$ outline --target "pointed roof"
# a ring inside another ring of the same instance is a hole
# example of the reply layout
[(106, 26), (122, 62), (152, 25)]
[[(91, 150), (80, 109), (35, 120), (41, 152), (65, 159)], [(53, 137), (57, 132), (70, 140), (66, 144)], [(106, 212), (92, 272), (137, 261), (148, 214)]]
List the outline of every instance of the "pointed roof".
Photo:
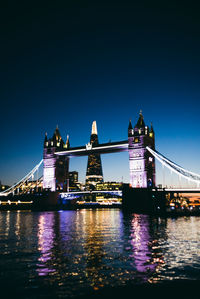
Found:
[(128, 131), (129, 130), (133, 129), (131, 121), (131, 118), (129, 121)]
[(61, 140), (61, 136), (58, 128), (58, 126), (57, 124), (55, 131), (54, 132), (53, 139), (57, 140), (55, 141), (60, 141)]
[(139, 118), (137, 123), (135, 127), (140, 128), (145, 127), (144, 119), (142, 114), (142, 110), (140, 110)]
[(47, 142), (48, 141), (47, 136), (47, 131), (45, 134), (45, 142)]
[(151, 121), (151, 123), (150, 132), (154, 133), (154, 131), (153, 126)]

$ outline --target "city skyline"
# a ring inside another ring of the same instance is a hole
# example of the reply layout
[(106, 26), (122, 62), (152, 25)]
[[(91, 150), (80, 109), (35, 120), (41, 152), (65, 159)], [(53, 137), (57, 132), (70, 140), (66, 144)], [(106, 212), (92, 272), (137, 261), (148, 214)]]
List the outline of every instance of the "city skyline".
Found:
[[(0, 179), (3, 184), (12, 184), (20, 179), (42, 159), (42, 151), (45, 131), (50, 137), (58, 124), (63, 140), (69, 135), (71, 146), (83, 145), (89, 142), (92, 121), (97, 120), (99, 142), (126, 140), (129, 119), (136, 124), (140, 108), (143, 112), (145, 123), (153, 123), (156, 149), (174, 162), (196, 173), (200, 173), (200, 164), (199, 149), (200, 145), (199, 132), (200, 90), (199, 83), (200, 76), (199, 72), (200, 66), (199, 54), (200, 46), (199, 38), (200, 24), (197, 7), (184, 4), (178, 5), (174, 3), (149, 3), (145, 1), (138, 3), (113, 3), (100, 4), (87, 2), (65, 3), (61, 1), (59, 6), (50, 2), (46, 5), (31, 7), (29, 3), (7, 5), (3, 6), (0, 31), (2, 36), (1, 61), (1, 121)], [(129, 181), (128, 153), (116, 153), (111, 155), (101, 155), (105, 181)], [(87, 166), (87, 157), (71, 159), (70, 170), (77, 170), (83, 182)], [(161, 170), (157, 170), (156, 183), (162, 183)], [(171, 185), (170, 176), (166, 173), (166, 181)]]

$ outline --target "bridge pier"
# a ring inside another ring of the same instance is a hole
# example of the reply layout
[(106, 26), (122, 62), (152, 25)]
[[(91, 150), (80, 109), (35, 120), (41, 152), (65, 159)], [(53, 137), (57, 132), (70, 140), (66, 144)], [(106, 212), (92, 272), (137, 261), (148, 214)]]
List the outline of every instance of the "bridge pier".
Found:
[(157, 214), (163, 214), (163, 216), (166, 212), (166, 194), (165, 190), (159, 190), (147, 188), (131, 188), (128, 184), (124, 184), (122, 191), (122, 207), (124, 210), (137, 213), (152, 214), (156, 215)]

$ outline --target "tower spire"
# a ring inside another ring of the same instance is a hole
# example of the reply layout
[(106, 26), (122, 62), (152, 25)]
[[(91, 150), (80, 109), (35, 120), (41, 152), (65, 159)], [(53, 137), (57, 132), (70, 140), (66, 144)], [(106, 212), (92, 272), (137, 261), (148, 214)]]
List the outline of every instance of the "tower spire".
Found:
[(45, 132), (45, 137), (44, 142), (45, 146), (47, 141), (48, 143), (47, 132)]
[(144, 118), (142, 113), (142, 109), (141, 111), (140, 109), (139, 118), (135, 127), (140, 128), (145, 127)]
[(133, 134), (133, 129), (131, 121), (131, 118), (129, 121), (128, 132), (128, 136), (132, 136)]
[(97, 135), (97, 126), (96, 121), (93, 121), (92, 125), (92, 129), (91, 133), (93, 136), (93, 134)]
[(69, 139), (69, 135), (67, 135), (66, 145), (68, 149), (70, 146)]
[(129, 121), (129, 125), (128, 129), (133, 129), (131, 121), (131, 118)]
[(151, 125), (149, 135), (150, 137), (154, 137), (154, 131), (153, 126), (151, 121)]

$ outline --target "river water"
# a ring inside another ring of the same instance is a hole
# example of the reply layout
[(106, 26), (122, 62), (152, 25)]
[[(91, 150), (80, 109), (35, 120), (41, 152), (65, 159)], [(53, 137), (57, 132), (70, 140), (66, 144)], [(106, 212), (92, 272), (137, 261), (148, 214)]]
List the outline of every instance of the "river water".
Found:
[(123, 213), (120, 209), (107, 209), (87, 210), (83, 209), (75, 211), (33, 212), (29, 211), (0, 211), (0, 289), (8, 292), (13, 289), (21, 298), (47, 298), (51, 296), (55, 298), (73, 297), (86, 294), (90, 290), (98, 290), (107, 286), (111, 287), (122, 286), (129, 283), (141, 284), (145, 283), (157, 284), (163, 281), (176, 280), (200, 280), (200, 217), (156, 218), (145, 215)]

